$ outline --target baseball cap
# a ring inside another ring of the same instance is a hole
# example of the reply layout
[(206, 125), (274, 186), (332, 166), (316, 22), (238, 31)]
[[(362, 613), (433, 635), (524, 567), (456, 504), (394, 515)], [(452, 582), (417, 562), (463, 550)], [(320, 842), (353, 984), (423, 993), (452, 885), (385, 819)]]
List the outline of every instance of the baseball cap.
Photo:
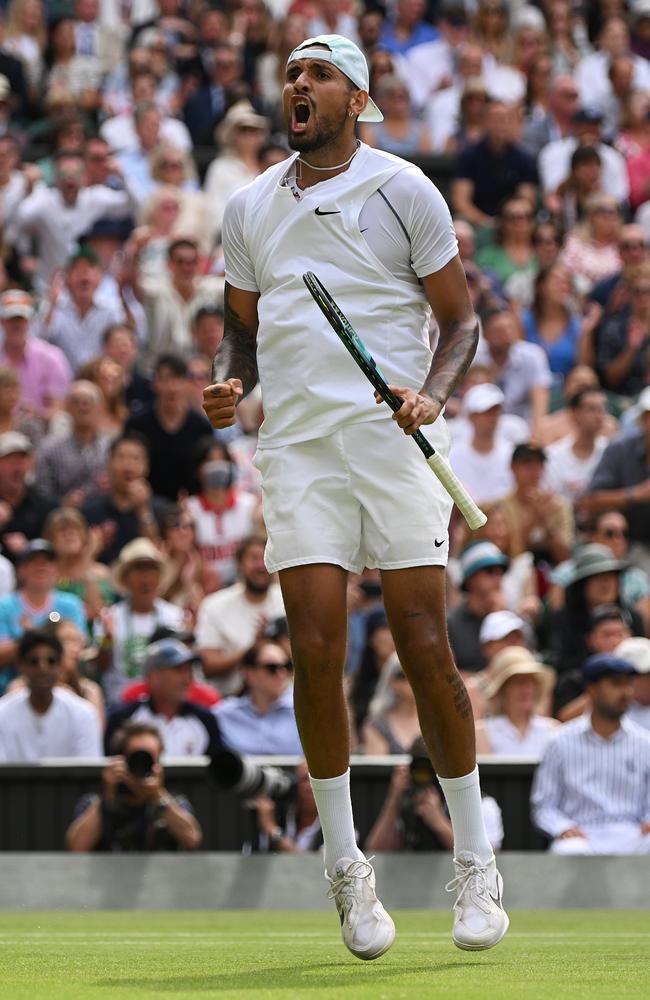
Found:
[(85, 244), (81, 244), (69, 255), (65, 263), (65, 269), (69, 270), (77, 261), (84, 260), (88, 261), (92, 266), (99, 266), (100, 261), (96, 252), (89, 246)]
[(34, 557), (42, 554), (47, 556), (50, 560), (54, 561), (55, 557), (53, 548), (49, 542), (42, 538), (38, 538), (30, 541), (18, 555), (16, 559), (18, 565), (22, 565)]
[(515, 631), (523, 631), (525, 628), (525, 623), (518, 615), (508, 610), (503, 610), (490, 613), (484, 618), (481, 624), (479, 634), (479, 640), (481, 643), (503, 639), (508, 635)]
[(505, 398), (503, 392), (496, 385), (489, 383), (481, 383), (471, 387), (466, 394), (463, 400), (463, 408), (467, 414), (478, 413), (482, 413), (496, 406), (503, 404)]
[(617, 621), (626, 624), (631, 628), (633, 624), (631, 616), (627, 609), (615, 604), (602, 604), (594, 608), (588, 617), (586, 630), (588, 633), (602, 623), (608, 621)]
[(481, 541), (468, 546), (461, 555), (459, 560), (461, 571), (461, 588), (465, 586), (470, 577), (480, 570), (492, 567), (501, 567), (505, 569), (509, 563), (509, 559), (496, 545), (488, 541)]
[[(291, 52), (287, 61), (287, 65), (293, 61), (305, 58), (315, 58), (333, 63), (357, 88), (369, 92), (369, 72), (365, 56), (356, 44), (344, 36), (336, 34), (322, 34), (305, 40)], [(366, 107), (357, 120), (364, 122), (383, 122), (383, 114), (369, 96)]]
[(9, 289), (0, 296), (0, 318), (6, 319), (14, 317), (21, 317), (27, 319), (31, 319), (35, 313), (32, 296), (29, 293), (21, 289)]
[(634, 666), (638, 674), (650, 674), (650, 639), (644, 637), (634, 636), (624, 640), (618, 645), (614, 651), (614, 655), (627, 661)]
[(200, 659), (189, 647), (177, 639), (169, 638), (159, 640), (147, 646), (144, 664), (144, 672), (147, 673), (153, 670), (178, 667), (187, 664), (198, 664)]
[(600, 124), (603, 119), (603, 115), (597, 108), (591, 107), (583, 107), (578, 109), (577, 109), (572, 118), (573, 124)]
[(605, 677), (615, 675), (636, 675), (637, 671), (632, 663), (628, 660), (612, 654), (601, 653), (595, 654), (587, 658), (583, 665), (582, 671), (584, 683), (589, 683), (597, 681)]
[(520, 443), (514, 448), (511, 459), (512, 463), (519, 462), (523, 462), (538, 461), (542, 463), (546, 461), (546, 455), (544, 449), (537, 445), (530, 443)]
[(21, 432), (15, 431), (6, 431), (0, 435), (0, 458), (13, 454), (19, 453), (30, 454), (33, 450), (33, 446), (29, 438)]

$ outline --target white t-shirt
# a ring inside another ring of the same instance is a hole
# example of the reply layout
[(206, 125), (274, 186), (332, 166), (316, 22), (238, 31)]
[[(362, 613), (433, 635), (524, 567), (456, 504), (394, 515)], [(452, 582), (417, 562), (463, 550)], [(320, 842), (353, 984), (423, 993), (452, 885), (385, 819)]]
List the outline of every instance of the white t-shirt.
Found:
[(545, 488), (549, 489), (571, 501), (575, 500), (586, 488), (608, 442), (607, 438), (603, 436), (597, 438), (592, 454), (587, 458), (577, 458), (572, 449), (574, 439), (571, 434), (548, 446), (546, 453), (547, 457), (544, 471), (543, 484)]
[(104, 673), (103, 684), (108, 704), (118, 702), (122, 690), (131, 680), (141, 677), (145, 651), (151, 636), (158, 627), (165, 627), (176, 630), (182, 630), (184, 623), (184, 614), (182, 608), (159, 598), (154, 601), (154, 612), (146, 614), (133, 613), (127, 601), (121, 601), (110, 608), (112, 639), (112, 667)]
[(49, 709), (43, 714), (35, 712), (29, 701), (30, 693), (27, 688), (22, 688), (0, 698), (0, 763), (37, 761), (46, 758), (70, 757), (75, 758), (97, 758), (103, 756), (100, 721), (96, 709), (86, 700), (63, 688), (55, 687), (52, 692), (53, 700)]
[(264, 421), (259, 434), (260, 451), (324, 437), (349, 424), (385, 418), (385, 410), (376, 406), (368, 380), (349, 357), (302, 281), (305, 272), (313, 271), (336, 300), (390, 382), (419, 391), (431, 367), (430, 307), (419, 279), (444, 268), (457, 254), (457, 241), (447, 206), (439, 192), (419, 169), (399, 158), (361, 144), (347, 171), (300, 191), (295, 184), (296, 157), (275, 165), (232, 197), (225, 211), (222, 236), (227, 280), (234, 287), (259, 293), (258, 312), (257, 361), (264, 404)]
[[(272, 583), (263, 601), (255, 602), (246, 599), (244, 584), (240, 582), (205, 597), (199, 606), (195, 631), (197, 649), (217, 649), (225, 653), (231, 653), (249, 648), (253, 643), (262, 618), (269, 622), (285, 615), (279, 583)], [(236, 670), (211, 681), (225, 694), (232, 694), (237, 688), (239, 674)]]
[(512, 445), (508, 442), (497, 438), (491, 451), (483, 454), (476, 451), (468, 441), (458, 446), (451, 446), (450, 461), (453, 469), (474, 500), (479, 504), (492, 502), (501, 499), (511, 492), (514, 486), (514, 480), (511, 469)]
[(222, 582), (227, 586), (232, 583), (236, 575), (236, 551), (242, 539), (251, 533), (253, 515), (257, 505), (256, 497), (244, 492), (236, 491), (231, 494), (232, 503), (220, 512), (215, 511), (201, 494), (188, 498), (187, 507), (195, 525), (196, 541), (202, 559), (216, 569)]

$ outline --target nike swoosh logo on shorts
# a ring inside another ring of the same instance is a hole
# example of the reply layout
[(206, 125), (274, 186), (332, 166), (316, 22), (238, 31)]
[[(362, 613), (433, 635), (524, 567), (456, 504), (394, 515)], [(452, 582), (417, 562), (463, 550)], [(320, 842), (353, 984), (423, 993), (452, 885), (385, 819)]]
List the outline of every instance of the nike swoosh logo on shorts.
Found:
[(341, 210), (331, 211), (321, 211), (320, 207), (316, 207), (315, 214), (319, 216), (324, 216), (336, 214), (341, 214)]
[(434, 543), (435, 547), (439, 547), (443, 545), (445, 540), (446, 539), (439, 541), (436, 539), (434, 539)]

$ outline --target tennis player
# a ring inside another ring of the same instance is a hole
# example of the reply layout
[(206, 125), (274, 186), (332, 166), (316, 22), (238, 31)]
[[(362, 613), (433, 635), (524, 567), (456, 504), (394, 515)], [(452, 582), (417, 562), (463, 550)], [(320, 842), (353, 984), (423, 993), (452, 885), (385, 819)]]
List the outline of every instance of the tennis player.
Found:
[[(448, 209), (441, 195), (417, 167), (359, 142), (355, 137), (356, 121), (381, 121), (381, 113), (369, 96), (368, 68), (359, 48), (341, 35), (323, 35), (305, 41), (289, 55), (283, 97), (289, 142), (297, 154), (270, 168), (230, 200), (223, 220), (223, 243), (226, 262), (225, 335), (213, 365), (213, 384), (204, 390), (204, 409), (216, 429), (232, 425), (238, 401), (260, 381), (265, 412), (255, 461), (262, 474), (268, 569), (278, 573), (288, 618), (295, 671), (295, 711), (324, 835), (326, 874), (340, 918), (344, 943), (360, 959), (376, 959), (392, 945), (395, 932), (392, 920), (376, 897), (374, 871), (356, 845), (349, 787), (349, 728), (342, 683), (346, 638), (347, 573), (378, 566), (382, 574), (384, 601), (398, 654), (416, 696), (422, 732), (445, 795), (454, 832), (456, 877), (446, 887), (456, 893), (453, 940), (460, 948), (478, 950), (494, 946), (507, 931), (508, 918), (502, 906), (502, 883), (484, 827), (470, 701), (449, 649), (445, 617), (445, 571), (451, 501), (408, 436), (424, 425), (433, 447), (447, 455), (450, 443), (441, 410), (475, 356), (478, 334)], [(317, 273), (405, 402), (396, 414), (374, 398), (371, 388), (312, 299), (301, 278), (308, 269)], [(429, 323), (432, 308), (441, 332), (434, 353), (429, 345)]]

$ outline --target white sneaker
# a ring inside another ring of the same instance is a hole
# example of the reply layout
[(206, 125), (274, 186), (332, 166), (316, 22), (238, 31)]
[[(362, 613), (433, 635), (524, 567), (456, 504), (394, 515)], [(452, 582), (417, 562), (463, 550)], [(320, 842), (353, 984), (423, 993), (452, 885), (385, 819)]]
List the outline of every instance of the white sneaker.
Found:
[(333, 878), (326, 873), (325, 877), (330, 884), (328, 898), (334, 899), (340, 917), (343, 942), (356, 957), (365, 960), (373, 960), (384, 954), (393, 943), (395, 936), (395, 927), (393, 921), (377, 898), (375, 891), (375, 872), (369, 860), (344, 858), (337, 861)]
[(503, 883), (494, 858), (484, 866), (473, 853), (463, 852), (454, 861), (457, 874), (447, 885), (445, 890), (457, 892), (454, 908), (455, 915), (452, 938), (457, 947), (464, 950), (484, 950), (494, 946), (504, 937), (509, 925), (509, 919), (502, 905)]

